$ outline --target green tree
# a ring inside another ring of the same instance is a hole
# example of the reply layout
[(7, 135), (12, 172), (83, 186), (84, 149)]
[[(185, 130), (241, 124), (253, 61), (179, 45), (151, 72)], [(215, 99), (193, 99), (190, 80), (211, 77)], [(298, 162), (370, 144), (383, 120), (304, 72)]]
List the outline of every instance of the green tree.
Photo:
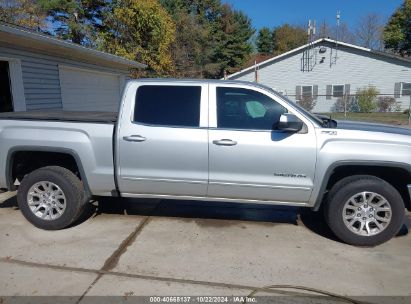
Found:
[(213, 35), (215, 38), (215, 46), (214, 53), (212, 57), (213, 63), (217, 63), (216, 69), (209, 74), (209, 77), (215, 77), (219, 78), (223, 76), (224, 72), (232, 73), (241, 67), (252, 52), (252, 47), (250, 39), (254, 33), (254, 30), (251, 25), (251, 20), (243, 13), (239, 11), (233, 11), (228, 5), (224, 5), (222, 12), (214, 32)]
[(395, 52), (403, 56), (411, 56), (411, 0), (404, 0), (404, 2), (394, 13), (390, 18), (386, 26), (385, 25), (383, 36), (385, 47), (386, 48)]
[(3, 21), (38, 31), (45, 31), (46, 25), (46, 12), (39, 6), (35, 0), (4, 0), (0, 2), (0, 20)]
[(257, 39), (256, 37), (256, 42), (257, 50), (259, 53), (266, 54), (272, 53), (273, 49), (273, 35), (269, 28), (267, 27), (262, 27), (258, 32)]
[(231, 71), (240, 68), (251, 52), (252, 48), (249, 40), (254, 32), (251, 25), (249, 18), (242, 13), (232, 10), (230, 6), (226, 5), (222, 5), (220, 0), (161, 0), (162, 4), (173, 18), (177, 28), (175, 43), (173, 45), (173, 60), (176, 66), (176, 77), (182, 77), (187, 76), (217, 78), (223, 75), (224, 70)]
[(135, 0), (118, 0), (112, 2), (110, 8), (105, 14), (103, 20), (104, 28), (100, 34), (99, 46), (104, 50), (117, 55), (134, 60), (141, 61), (147, 64), (155, 76), (161, 76), (170, 75), (173, 70), (172, 58), (170, 54), (170, 49), (175, 37), (175, 25), (172, 19), (165, 9), (161, 6), (157, 0), (147, 0), (143, 1)]
[(103, 0), (38, 0), (37, 2), (41, 9), (47, 12), (49, 21), (51, 21), (52, 27), (50, 33), (64, 39), (80, 44), (88, 46), (93, 46), (96, 31), (100, 28), (103, 10), (107, 4), (107, 1)]
[[(211, 41), (210, 26), (211, 20), (206, 20), (203, 15), (206, 13), (201, 2), (176, 0), (161, 0), (160, 2), (172, 17), (176, 26), (175, 39), (171, 47), (171, 53), (174, 66), (174, 77), (190, 77), (199, 78), (203, 76), (204, 66), (211, 55)], [(211, 5), (208, 11), (215, 11), (215, 6)]]
[(281, 26), (274, 29), (273, 35), (274, 43), (273, 48), (276, 53), (282, 53), (286, 52), (303, 45), (307, 43), (307, 33), (302, 27), (294, 26), (287, 24)]

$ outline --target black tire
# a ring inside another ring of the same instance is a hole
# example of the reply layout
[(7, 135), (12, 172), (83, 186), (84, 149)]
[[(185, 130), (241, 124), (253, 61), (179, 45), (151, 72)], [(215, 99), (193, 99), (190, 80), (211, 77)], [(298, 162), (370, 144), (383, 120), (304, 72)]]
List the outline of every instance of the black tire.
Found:
[[(76, 175), (67, 169), (56, 166), (48, 166), (36, 170), (25, 176), (19, 187), (17, 197), (18, 205), (25, 218), (36, 227), (47, 230), (56, 230), (65, 228), (71, 225), (82, 213), (85, 203), (85, 191), (82, 183)], [(31, 210), (28, 203), (28, 193), (31, 187), (37, 183), (44, 181), (53, 183), (59, 187), (63, 192), (65, 196), (65, 201), (66, 207), (59, 218), (46, 220), (35, 215)]]
[[(392, 185), (381, 179), (373, 176), (363, 175), (357, 175), (342, 179), (333, 186), (328, 195), (328, 199), (324, 210), (327, 223), (335, 235), (345, 243), (357, 246), (375, 246), (383, 243), (389, 240), (397, 234), (404, 222), (405, 210), (404, 203), (400, 194)], [(384, 229), (377, 234), (373, 235), (359, 235), (349, 229), (346, 225), (343, 218), (344, 206), (351, 197), (365, 191), (376, 193), (386, 199), (391, 207), (391, 219)]]

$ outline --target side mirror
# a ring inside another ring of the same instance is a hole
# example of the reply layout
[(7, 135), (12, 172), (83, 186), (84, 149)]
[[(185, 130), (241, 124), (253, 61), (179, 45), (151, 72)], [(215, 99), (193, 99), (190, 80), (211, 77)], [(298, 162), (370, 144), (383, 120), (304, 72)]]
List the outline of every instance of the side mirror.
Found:
[(285, 113), (280, 116), (280, 118), (278, 126), (278, 130), (280, 130), (288, 132), (297, 132), (301, 130), (303, 128), (304, 124), (298, 117), (293, 114), (289, 113)]

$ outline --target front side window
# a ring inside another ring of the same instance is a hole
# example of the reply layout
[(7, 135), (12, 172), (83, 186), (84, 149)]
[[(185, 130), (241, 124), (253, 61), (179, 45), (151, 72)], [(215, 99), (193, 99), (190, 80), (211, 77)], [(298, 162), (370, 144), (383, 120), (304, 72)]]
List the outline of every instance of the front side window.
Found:
[(248, 89), (224, 87), (217, 87), (217, 122), (218, 128), (233, 129), (264, 130), (273, 130), (277, 129), (278, 123), (281, 115), (287, 112), (287, 109), (269, 97), (261, 93)]
[(311, 86), (302, 86), (302, 97), (312, 97), (313, 95), (313, 87)]
[(344, 85), (334, 85), (333, 88), (333, 97), (342, 97), (344, 94)]
[(405, 96), (410, 96), (411, 94), (411, 83), (403, 83), (402, 86), (402, 95)]
[(140, 123), (155, 125), (170, 126), (193, 127), (198, 127), (200, 119), (200, 110), (201, 90), (201, 86), (177, 86), (155, 85), (143, 85), (138, 88), (136, 96), (134, 115), (134, 121)]

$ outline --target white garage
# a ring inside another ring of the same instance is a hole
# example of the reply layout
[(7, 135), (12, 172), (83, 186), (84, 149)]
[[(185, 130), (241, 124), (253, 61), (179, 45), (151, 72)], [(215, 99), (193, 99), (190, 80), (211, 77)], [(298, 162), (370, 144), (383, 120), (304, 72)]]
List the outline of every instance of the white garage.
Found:
[(60, 81), (62, 101), (63, 111), (111, 111), (116, 112), (118, 109), (121, 93), (125, 80), (124, 76), (115, 74), (63, 66), (59, 66)]

